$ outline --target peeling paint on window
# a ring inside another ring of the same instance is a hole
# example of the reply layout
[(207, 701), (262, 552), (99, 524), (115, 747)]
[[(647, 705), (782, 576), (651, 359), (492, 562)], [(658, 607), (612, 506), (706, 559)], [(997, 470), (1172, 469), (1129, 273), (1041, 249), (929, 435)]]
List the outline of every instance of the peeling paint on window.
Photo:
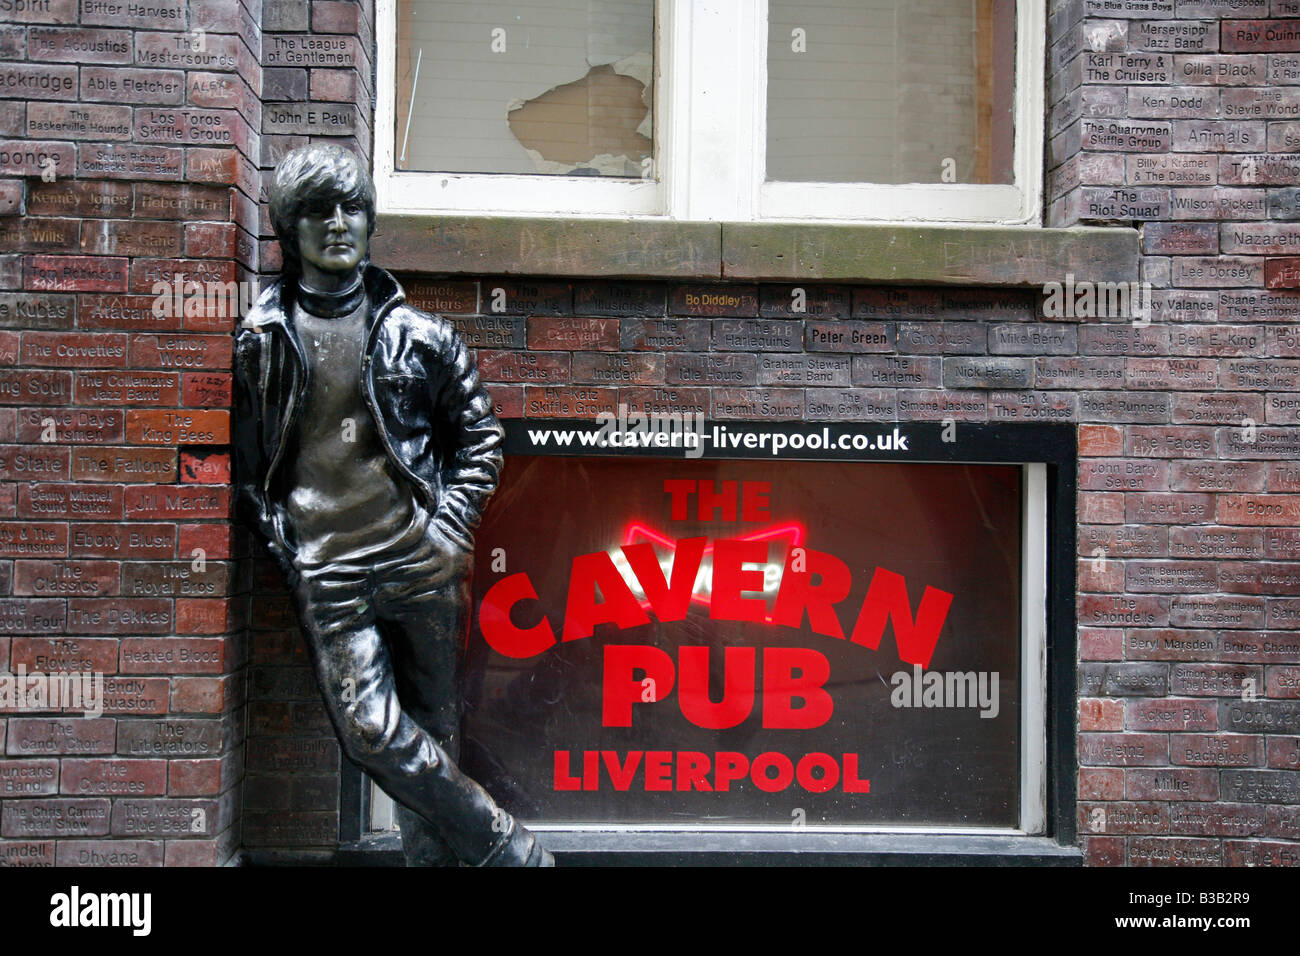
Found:
[(649, 171), (653, 150), (653, 0), (530, 0), (526, 3), (466, 3), (449, 0), (400, 0), (398, 14), (397, 113), (394, 134), (398, 168), (414, 171), (564, 175), (641, 178)]

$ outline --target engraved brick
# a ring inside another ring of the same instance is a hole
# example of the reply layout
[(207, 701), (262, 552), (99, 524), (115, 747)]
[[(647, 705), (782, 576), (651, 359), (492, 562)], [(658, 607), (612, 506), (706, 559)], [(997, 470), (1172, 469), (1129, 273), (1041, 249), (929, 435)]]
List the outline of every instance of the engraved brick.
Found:
[(1235, 593), (1260, 594), (1284, 594), (1295, 593), (1300, 587), (1300, 571), (1291, 563), (1256, 562), (1251, 564), (1223, 565), (1220, 569), (1220, 590)]
[(1122, 388), (1124, 383), (1124, 364), (1122, 359), (1115, 358), (1069, 357), (1051, 358), (1044, 357), (1035, 359), (1034, 380), (1040, 388), (1072, 389), (1077, 388)]
[(1080, 695), (1113, 697), (1125, 696), (1163, 697), (1167, 694), (1168, 678), (1168, 669), (1164, 664), (1128, 663), (1082, 663), (1079, 670), (1078, 688)]
[(120, 372), (92, 371), (77, 371), (73, 387), (73, 398), (79, 404), (177, 405), (179, 401), (179, 373), (126, 371)]
[(493, 403), (493, 413), (499, 418), (522, 418), (524, 414), (524, 395), (522, 386), (513, 386), (490, 383), (485, 385)]
[(7, 837), (74, 836), (103, 836), (109, 832), (109, 799), (96, 799), (61, 798), (57, 799), (15, 800), (6, 801), (0, 809), (4, 815), (0, 819), (0, 834)]
[(0, 840), (0, 868), (11, 867), (53, 867), (55, 863), (55, 841), (46, 841)]
[(1276, 843), (1251, 840), (1253, 841), (1225, 841), (1223, 845), (1224, 866), (1300, 866), (1300, 854), (1293, 843)]
[(634, 385), (648, 385), (659, 384), (664, 381), (665, 362), (662, 355), (645, 353), (629, 355), (614, 353), (575, 352), (572, 356), (572, 381), (576, 384)]
[(802, 420), (806, 415), (805, 393), (804, 389), (782, 388), (712, 388), (712, 416), (721, 419), (743, 419)]
[(756, 356), (737, 353), (733, 354), (709, 355), (683, 353), (666, 355), (666, 380), (667, 384), (732, 386), (757, 384), (758, 361)]
[(184, 74), (177, 71), (95, 66), (82, 67), (78, 100), (109, 102), (137, 105), (143, 101), (158, 105), (178, 105), (183, 102), (185, 93)]
[(704, 319), (643, 319), (625, 318), (621, 322), (620, 348), (624, 350), (651, 351), (706, 351), (710, 348), (712, 323)]
[(713, 324), (713, 347), (721, 351), (735, 351), (750, 352), (773, 351), (777, 352), (798, 350), (803, 347), (803, 334), (802, 323), (795, 321), (771, 320), (752, 320), (718, 321)]
[(70, 295), (14, 292), (0, 294), (0, 328), (29, 330), (66, 329), (72, 326), (77, 314), (75, 296)]
[(1082, 55), (1082, 77), (1086, 84), (1139, 84), (1156, 83), (1166, 85), (1172, 82), (1174, 74), (1173, 56), (1163, 53), (1127, 52), (1098, 53), (1086, 52)]
[(1086, 766), (1164, 766), (1170, 761), (1164, 734), (1079, 734), (1079, 762)]
[(668, 314), (673, 315), (721, 317), (726, 316), (754, 316), (758, 314), (758, 289), (754, 286), (675, 285), (671, 287), (668, 294)]
[(1300, 288), (1300, 257), (1288, 257), (1279, 259), (1269, 259), (1265, 261), (1264, 270), (1264, 284), (1267, 288), (1286, 290)]
[(646, 283), (608, 283), (604, 284), (584, 283), (575, 288), (574, 310), (582, 315), (603, 316), (664, 316), (666, 307), (665, 287), (661, 285)]
[(1154, 219), (1167, 218), (1170, 214), (1170, 198), (1168, 189), (1157, 187), (1083, 187), (1080, 192), (1080, 201), (1082, 209), (1082, 218), (1093, 219)]
[(191, 758), (218, 755), (224, 748), (229, 733), (222, 721), (208, 718), (170, 718), (163, 720), (117, 720), (117, 752), (125, 755), (146, 757), (182, 757)]
[(761, 317), (768, 318), (846, 319), (852, 314), (852, 291), (846, 286), (805, 285), (792, 286), (762, 286), (759, 290)]
[(527, 321), (527, 343), (529, 349), (547, 349), (590, 350), (594, 349), (617, 350), (619, 338), (618, 320), (605, 318), (531, 317)]
[(1300, 184), (1300, 155), (1293, 153), (1259, 154), (1225, 155), (1219, 157), (1219, 182), (1228, 185), (1251, 185), (1258, 186)]
[(990, 354), (999, 355), (1069, 355), (1078, 351), (1078, 331), (1075, 327), (1040, 323), (1013, 323), (1009, 324), (996, 324), (988, 326), (988, 346)]
[(981, 393), (965, 394), (956, 392), (921, 389), (900, 389), (897, 394), (898, 420), (917, 420), (940, 421), (950, 418), (956, 421), (987, 421), (987, 396)]
[[(1291, 322), (1300, 319), (1300, 297), (1287, 293), (1268, 292), (1261, 290), (1232, 290), (1219, 293), (1220, 301), (1219, 309), (1224, 322), (1255, 321), (1280, 321)], [(1295, 340), (1300, 344), (1300, 337)]]
[(945, 386), (949, 388), (980, 388), (984, 389), (1029, 388), (1033, 385), (1033, 359), (993, 358), (963, 358), (944, 358), (943, 374)]
[(1179, 801), (1192, 800), (1201, 801), (1218, 799), (1218, 774), (1214, 770), (1186, 769), (1169, 769), (1156, 770), (1136, 769), (1124, 771), (1125, 797), (1130, 800), (1162, 800)]
[(77, 518), (83, 520), (93, 518), (102, 519), (122, 519), (122, 499), (121, 490), (116, 488), (89, 488), (79, 485), (40, 483), (30, 483), (19, 488), (16, 515), (21, 518), (45, 519), (54, 518)]
[(132, 48), (131, 33), (126, 30), (96, 30), (66, 27), (31, 27), (28, 32), (27, 45), (29, 58), (33, 60), (53, 61), (80, 64), (103, 63), (123, 64), (132, 62)]
[(117, 720), (110, 718), (27, 718), (9, 717), (6, 753), (13, 756), (83, 755), (113, 753)]
[(1215, 867), (1223, 865), (1223, 851), (1217, 841), (1207, 839), (1142, 837), (1129, 840), (1127, 864), (1131, 866), (1208, 866)]
[(59, 785), (59, 761), (51, 759), (22, 759), (18, 760), (0, 760), (0, 801), (21, 797), (47, 796), (57, 794)]
[(263, 46), (262, 65), (269, 67), (324, 67), (333, 68), (352, 67), (358, 65), (357, 38), (350, 36), (332, 36), (324, 37), (306, 33), (300, 34), (277, 33), (268, 37)]
[(783, 385), (816, 385), (845, 387), (851, 385), (851, 360), (848, 356), (829, 354), (797, 353), (793, 354), (766, 353), (758, 355), (758, 384), (778, 386)]
[[(1266, 812), (1264, 807), (1238, 804), (1217, 803), (1209, 805), (1183, 805), (1171, 807), (1171, 832), (1195, 834), (1209, 834), (1219, 836), (1247, 836), (1263, 832), (1266, 824)], [(1197, 841), (1213, 845), (1214, 841)]]
[(920, 324), (903, 322), (897, 326), (898, 350), (903, 353), (926, 354), (966, 354), (979, 355), (987, 350), (987, 333), (984, 328), (971, 323), (953, 322), (924, 323)]
[(207, 799), (168, 799), (141, 800), (121, 799), (114, 801), (112, 817), (112, 832), (117, 835), (184, 836), (211, 836), (217, 831), (218, 802)]
[(1081, 122), (1082, 137), (1081, 144), (1084, 149), (1118, 152), (1168, 152), (1172, 144), (1170, 124), (1166, 122), (1129, 119), (1097, 119), (1083, 118)]
[(1215, 156), (1174, 155), (1128, 156), (1126, 160), (1126, 182), (1133, 185), (1199, 186), (1212, 185), (1217, 181), (1218, 163)]
[(1168, 598), (1157, 596), (1132, 596), (1082, 595), (1079, 600), (1079, 619), (1081, 624), (1096, 627), (1160, 627), (1168, 624), (1170, 602)]
[[(619, 402), (627, 406), (629, 414), (690, 415), (710, 415), (711, 399), (709, 388), (630, 387), (619, 389)], [(696, 419), (686, 423), (694, 429)]]
[(357, 105), (349, 103), (308, 102), (265, 102), (262, 120), (262, 133), (269, 134), (303, 136), (312, 135), (351, 135), (358, 131)]
[(1265, 360), (1238, 360), (1225, 362), (1222, 375), (1222, 387), (1230, 389), (1261, 389), (1273, 392), (1300, 391), (1300, 360), (1289, 360), (1269, 359)]
[(1264, 419), (1264, 401), (1262, 396), (1250, 394), (1212, 393), (1181, 393), (1173, 396), (1172, 418), (1174, 422), (1191, 424), (1234, 423), (1240, 424), (1246, 417), (1258, 422)]
[[(1130, 25), (1128, 33), (1130, 49), (1136, 49), (1170, 52), (1215, 52), (1218, 48), (1219, 35), (1213, 24), (1193, 21), (1192, 18), (1203, 14), (1187, 12), (1188, 3), (1182, 3), (1178, 16), (1188, 19), (1172, 20), (1151, 20), (1134, 22)], [(1199, 5), (1190, 3), (1193, 8)]]
[(169, 559), (174, 556), (175, 526), (163, 524), (133, 524), (129, 525), (115, 524), (79, 524), (72, 526), (69, 556), (78, 557), (137, 557)]
[(133, 4), (117, 0), (81, 0), (81, 23), (86, 24), (148, 28), (164, 26), (182, 29), (186, 26), (184, 0), (156, 0), (148, 4)]
[[(231, 405), (232, 379), (231, 373), (215, 372), (186, 372), (182, 379), (182, 404), (192, 407), (226, 408)], [(186, 477), (183, 472), (181, 480), (193, 480)]]
[[(68, 555), (68, 528), (66, 524), (46, 522), (36, 522), (28, 520), (20, 522), (0, 522), (0, 557), (38, 558)], [(47, 622), (46, 629), (54, 627), (47, 617), (41, 616)]]
[[(1300, 698), (1300, 666), (1292, 665), (1266, 667), (1264, 696), (1271, 698), (1290, 699)], [(1273, 756), (1273, 744), (1277, 742), (1279, 751), (1288, 755), (1287, 763), (1293, 766), (1300, 766), (1300, 738), (1294, 737), (1287, 738), (1269, 737), (1270, 765), (1283, 766), (1281, 762), (1276, 762)]]
[(1294, 804), (1300, 801), (1300, 770), (1230, 770), (1223, 772), (1221, 780), (1221, 792), (1224, 798), (1235, 802), (1265, 804)]
[(472, 313), (478, 311), (478, 283), (471, 281), (433, 280), (418, 277), (401, 276), (400, 279), (409, 305), (424, 311), (436, 314), (459, 313)]
[[(77, 159), (77, 176), (82, 177), (98, 177), (124, 179), (140, 179), (181, 180), (183, 149), (168, 146), (134, 145), (107, 143), (93, 146), (83, 144), (79, 149)], [(145, 255), (158, 255), (156, 251), (143, 253)]]
[(1275, 559), (1288, 559), (1300, 557), (1300, 529), (1288, 528), (1267, 528), (1263, 530), (1265, 556)]
[(1300, 29), (1293, 23), (1286, 20), (1224, 20), (1221, 24), (1221, 49), (1225, 52), (1291, 52), (1300, 51)]
[(1187, 390), (1212, 389), (1218, 384), (1219, 365), (1213, 360), (1197, 358), (1164, 359), (1131, 358), (1126, 360), (1126, 386), (1137, 389), (1183, 389)]
[(117, 594), (119, 571), (117, 563), (109, 561), (65, 561), (17, 560), (14, 567), (13, 594), (20, 596), (27, 595), (41, 597), (59, 595), (103, 596)]
[(852, 375), (854, 385), (872, 387), (892, 386), (925, 387), (938, 387), (941, 383), (942, 370), (941, 359), (935, 358), (888, 356), (855, 356), (852, 360)]
[(1082, 392), (1078, 397), (1080, 418), (1088, 421), (1157, 423), (1167, 421), (1170, 414), (1169, 396), (1165, 394), (1147, 394), (1118, 391), (1114, 392), (1099, 392)]
[(613, 389), (604, 389), (595, 387), (525, 386), (525, 414), (529, 417), (596, 418), (602, 412), (615, 414), (617, 410), (617, 392)]
[(1218, 708), (1216, 702), (1191, 699), (1131, 699), (1124, 701), (1125, 713), (1125, 725), (1128, 730), (1149, 731), (1213, 731), (1217, 729)]
[(525, 319), (520, 316), (453, 316), (449, 318), (467, 347), (475, 349), (523, 349), (525, 345)]
[[(1292, 221), (1300, 219), (1300, 187), (1284, 187), (1267, 190), (1267, 214), (1269, 219)], [(1300, 99), (1300, 90), (1295, 91)]]
[(77, 148), (71, 143), (48, 142), (43, 139), (2, 139), (0, 143), (0, 172), (12, 176), (35, 177), (50, 173), (60, 176), (70, 176), (77, 163)]
[(1140, 525), (1111, 525), (1098, 527), (1080, 527), (1077, 543), (1079, 555), (1091, 557), (1094, 561), (1098, 560), (1098, 550), (1101, 558), (1156, 557), (1168, 554), (1168, 529), (1156, 526)]
[(806, 412), (804, 417), (810, 421), (870, 421), (893, 420), (897, 414), (896, 392), (890, 389), (842, 388), (813, 388), (806, 391)]
[[(70, 371), (18, 371), (0, 370), (0, 405), (14, 405), (40, 402), (50, 405), (66, 405), (71, 399), (72, 380)], [(34, 452), (33, 462), (41, 459), (41, 452)]]
[(230, 412), (222, 410), (206, 410), (190, 409), (179, 411), (159, 410), (128, 410), (126, 420), (126, 435), (131, 443), (161, 445), (200, 444), (224, 444), (230, 441)]
[(1048, 392), (1010, 391), (998, 392), (994, 391), (988, 397), (988, 412), (990, 421), (1073, 421), (1078, 419), (1078, 396), (1069, 394)]
[[(7, 95), (33, 100), (77, 100), (77, 67), (73, 65), (55, 65), (39, 63), (26, 63), (6, 62), (0, 64), (0, 88), (5, 89)], [(3, 151), (0, 151), (0, 166), (9, 167), (9, 161), (3, 158)]]

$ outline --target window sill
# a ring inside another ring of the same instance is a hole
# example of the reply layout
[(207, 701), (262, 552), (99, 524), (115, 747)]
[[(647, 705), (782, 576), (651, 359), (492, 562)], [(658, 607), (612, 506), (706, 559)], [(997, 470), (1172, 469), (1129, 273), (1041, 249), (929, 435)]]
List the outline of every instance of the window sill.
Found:
[[(556, 856), (560, 866), (775, 866), (1054, 866), (1073, 867), (1082, 865), (1082, 853), (1077, 847), (1063, 846), (1046, 837), (996, 835), (859, 833), (855, 834), (803, 832), (738, 834), (734, 833), (702, 834), (603, 832), (553, 830), (540, 834), (544, 843)], [(370, 834), (356, 843), (342, 846), (326, 861), (310, 861), (341, 866), (403, 866), (397, 833)], [(252, 854), (246, 863), (258, 866), (295, 865), (291, 855)]]
[(1035, 227), (683, 222), (671, 220), (379, 215), (371, 251), (376, 262), (391, 270), (442, 275), (463, 274), (752, 281), (807, 281), (1040, 287), (1048, 281), (1064, 281), (1066, 273), (1095, 282), (1130, 282), (1138, 280), (1138, 231), (1124, 227), (1039, 228)]

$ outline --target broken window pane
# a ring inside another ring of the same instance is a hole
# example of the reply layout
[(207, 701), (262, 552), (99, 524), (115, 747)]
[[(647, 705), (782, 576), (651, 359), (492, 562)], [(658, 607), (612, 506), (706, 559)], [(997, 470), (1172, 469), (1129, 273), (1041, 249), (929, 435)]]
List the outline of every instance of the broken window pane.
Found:
[(767, 176), (768, 181), (815, 182), (1012, 184), (1013, 180), (1015, 0), (769, 0)]
[(649, 175), (652, 154), (653, 0), (530, 0), (506, 3), (447, 0), (400, 0), (398, 10), (395, 152), (399, 171), (572, 175), (638, 178)]

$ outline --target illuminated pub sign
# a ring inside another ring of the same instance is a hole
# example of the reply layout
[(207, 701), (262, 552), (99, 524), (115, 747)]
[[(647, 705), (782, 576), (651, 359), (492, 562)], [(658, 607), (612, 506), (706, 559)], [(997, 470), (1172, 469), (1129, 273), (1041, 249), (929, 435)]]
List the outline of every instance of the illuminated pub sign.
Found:
[[(663, 443), (584, 444), (562, 433), (591, 423), (507, 422), (507, 468), (477, 538), (473, 628), (467, 653), (463, 763), (513, 812), (540, 825), (711, 828), (756, 826), (935, 827), (1037, 832), (1043, 822), (1043, 482), (1031, 459), (957, 462), (937, 423), (893, 426), (707, 424), (703, 453)], [(966, 426), (968, 445), (993, 426)], [(727, 432), (757, 435), (732, 444)]]

